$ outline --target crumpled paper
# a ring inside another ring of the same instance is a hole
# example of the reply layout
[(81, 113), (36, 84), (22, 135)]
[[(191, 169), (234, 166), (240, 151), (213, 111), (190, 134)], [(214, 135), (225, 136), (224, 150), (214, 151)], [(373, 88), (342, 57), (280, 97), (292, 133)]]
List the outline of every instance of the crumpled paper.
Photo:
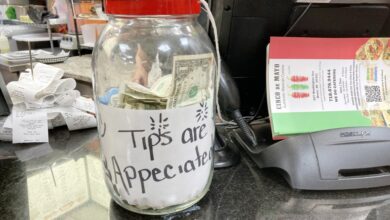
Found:
[(76, 81), (71, 78), (62, 79), (64, 72), (63, 70), (46, 64), (38, 63), (34, 66), (33, 75), (30, 70), (21, 73), (18, 81), (10, 82), (7, 86), (10, 95), (14, 106), (11, 115), (6, 117), (0, 117), (0, 140), (5, 141), (11, 141), (14, 143), (23, 143), (48, 142), (48, 129), (66, 125), (69, 130), (75, 130), (96, 127), (95, 109), (93, 100), (80, 96), (80, 92), (75, 89), (76, 85)]

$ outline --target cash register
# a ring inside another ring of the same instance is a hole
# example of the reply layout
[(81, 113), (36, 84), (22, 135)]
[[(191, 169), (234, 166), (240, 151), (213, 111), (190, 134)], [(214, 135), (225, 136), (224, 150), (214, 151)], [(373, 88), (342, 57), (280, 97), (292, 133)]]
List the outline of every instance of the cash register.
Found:
[[(246, 151), (256, 164), (261, 168), (271, 168), (280, 172), (285, 178), (292, 188), (307, 190), (339, 190), (376, 187), (390, 185), (390, 129), (366, 127), (342, 128), (295, 136), (286, 139), (275, 143), (271, 138), (269, 124), (264, 123), (249, 127), (245, 120), (237, 120), (235, 116), (237, 111), (252, 118), (264, 118), (268, 115), (266, 103), (266, 49), (271, 36), (322, 37), (390, 37), (390, 0), (225, 0), (221, 1), (211, 1), (212, 8), (219, 30), (219, 38), (221, 55), (229, 69), (233, 80), (220, 80), (229, 83), (221, 86), (220, 97), (225, 114), (231, 115), (241, 127), (233, 132), (232, 138), (236, 144)], [(241, 100), (239, 110), (235, 101), (227, 98), (231, 93), (232, 84), (237, 84), (240, 96), (236, 98)]]

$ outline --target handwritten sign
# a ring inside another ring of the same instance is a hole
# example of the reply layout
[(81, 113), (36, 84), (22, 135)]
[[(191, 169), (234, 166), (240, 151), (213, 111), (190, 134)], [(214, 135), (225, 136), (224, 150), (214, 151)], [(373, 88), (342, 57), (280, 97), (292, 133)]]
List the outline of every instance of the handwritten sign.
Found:
[(98, 106), (100, 120), (99, 125), (100, 140), (102, 147), (102, 157), (105, 170), (106, 183), (115, 198), (127, 204), (140, 208), (153, 208), (158, 209), (190, 201), (201, 195), (209, 182), (210, 175), (212, 168), (214, 129), (212, 106), (212, 99), (208, 101), (185, 107), (165, 110), (137, 110), (121, 109), (103, 105)]

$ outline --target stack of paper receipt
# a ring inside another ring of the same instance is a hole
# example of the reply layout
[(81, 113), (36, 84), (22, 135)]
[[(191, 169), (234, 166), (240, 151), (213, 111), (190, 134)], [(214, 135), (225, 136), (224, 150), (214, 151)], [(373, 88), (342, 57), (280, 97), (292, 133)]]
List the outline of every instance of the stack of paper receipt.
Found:
[(79, 91), (75, 90), (76, 85), (76, 81), (71, 78), (62, 79), (64, 71), (61, 69), (40, 63), (37, 63), (33, 70), (33, 74), (29, 71), (21, 73), (18, 81), (10, 82), (7, 86), (10, 95), (14, 105), (11, 116), (5, 117), (0, 117), (0, 141), (11, 141), (14, 143), (27, 143), (48, 142), (48, 129), (66, 125), (69, 130), (75, 130), (96, 127), (95, 109), (93, 100), (87, 98), (81, 97)]

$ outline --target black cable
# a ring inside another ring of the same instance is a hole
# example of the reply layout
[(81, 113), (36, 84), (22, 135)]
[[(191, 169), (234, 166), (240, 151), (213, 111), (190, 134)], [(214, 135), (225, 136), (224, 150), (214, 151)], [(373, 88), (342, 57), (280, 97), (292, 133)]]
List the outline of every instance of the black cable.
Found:
[(266, 96), (266, 90), (265, 88), (261, 99), (261, 100), (255, 113), (252, 118), (248, 120), (248, 123), (250, 123), (254, 121), (258, 116), (260, 113), (262, 107), (264, 103)]
[(244, 119), (242, 116), (240, 111), (239, 110), (235, 110), (232, 114), (233, 117), (236, 122), (241, 129), (244, 135), (248, 138), (251, 143), (252, 146), (257, 146), (257, 139), (255, 134), (252, 129)]
[[(285, 33), (283, 36), (285, 37), (288, 36), (291, 32), (307, 13), (308, 11), (311, 7), (313, 3), (309, 3), (304, 10), (299, 16)], [(250, 123), (253, 122), (258, 116), (264, 103), (266, 96), (266, 90), (264, 90), (261, 100), (257, 109), (255, 113), (251, 119), (246, 122)]]

